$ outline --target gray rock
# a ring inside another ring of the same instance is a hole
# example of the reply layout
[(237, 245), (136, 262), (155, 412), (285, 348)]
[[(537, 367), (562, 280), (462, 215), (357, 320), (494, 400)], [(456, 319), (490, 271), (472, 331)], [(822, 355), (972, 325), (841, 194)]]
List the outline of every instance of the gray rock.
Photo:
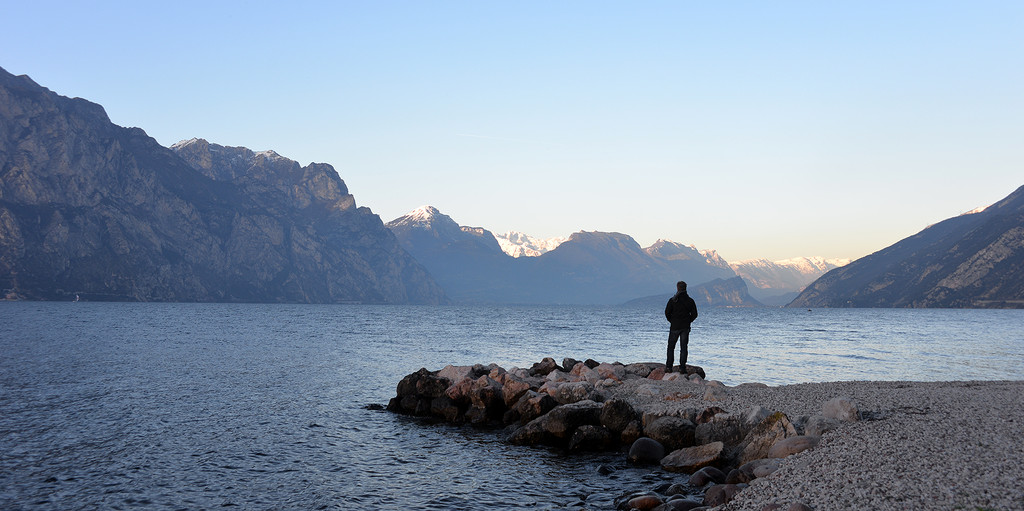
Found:
[(633, 407), (626, 401), (621, 399), (612, 399), (605, 402), (602, 408), (600, 419), (601, 424), (617, 435), (621, 434), (629, 424), (637, 419), (637, 414)]
[(546, 431), (554, 438), (567, 441), (574, 430), (582, 425), (599, 425), (600, 419), (601, 404), (587, 400), (556, 407), (545, 415), (534, 421), (541, 421)]
[(826, 402), (822, 408), (822, 415), (827, 418), (831, 418), (846, 422), (858, 421), (860, 415), (857, 407), (851, 399), (844, 397), (837, 397)]
[(552, 395), (556, 401), (562, 404), (569, 404), (592, 399), (595, 389), (594, 385), (590, 381), (566, 382), (558, 386)]
[(608, 449), (613, 443), (613, 435), (608, 429), (602, 426), (586, 425), (582, 425), (575, 430), (569, 440), (568, 449), (571, 451), (602, 451)]
[(514, 407), (515, 412), (517, 413), (519, 422), (525, 424), (547, 413), (557, 407), (558, 403), (549, 394), (541, 394), (532, 390), (524, 393)]
[(672, 451), (694, 445), (694, 438), (695, 427), (693, 423), (688, 420), (672, 416), (662, 416), (654, 420), (644, 428), (644, 433), (649, 437), (661, 443), (668, 451)]
[(797, 431), (786, 415), (780, 412), (776, 412), (764, 419), (747, 434), (740, 446), (740, 456), (739, 463), (743, 464), (754, 460), (768, 457), (768, 452), (775, 443), (782, 439), (797, 436)]
[(751, 429), (761, 422), (761, 421), (770, 416), (772, 412), (763, 406), (755, 405), (745, 411), (743, 417), (744, 425)]
[(700, 469), (691, 475), (689, 481), (692, 486), (701, 487), (709, 483), (721, 484), (726, 482), (726, 474), (717, 468), (709, 466)]
[(638, 420), (633, 420), (623, 430), (620, 435), (620, 443), (627, 445), (632, 445), (635, 441), (643, 436), (642, 426)]
[(796, 437), (785, 438), (780, 440), (772, 446), (768, 452), (766, 457), (773, 458), (784, 458), (790, 455), (798, 453), (816, 447), (820, 441), (820, 437), (804, 436), (794, 436)]
[(633, 442), (628, 452), (627, 459), (630, 463), (643, 465), (659, 463), (665, 457), (665, 451), (664, 446), (655, 440), (647, 437), (642, 437)]
[(740, 443), (744, 437), (743, 420), (741, 417), (733, 414), (717, 414), (708, 421), (697, 426), (695, 430), (695, 444), (703, 444), (720, 441), (728, 445), (736, 445)]
[(708, 387), (705, 391), (703, 398), (706, 401), (717, 402), (724, 401), (728, 399), (728, 391), (723, 387)]
[(708, 506), (713, 507), (723, 505), (732, 500), (741, 489), (738, 485), (732, 484), (722, 484), (712, 486), (706, 491), (703, 503)]
[(805, 434), (809, 436), (821, 436), (826, 433), (837, 429), (841, 424), (840, 420), (833, 418), (828, 418), (821, 415), (815, 415), (808, 418), (808, 419), (804, 426)]
[(473, 366), (459, 366), (447, 365), (438, 372), (437, 376), (449, 380), (451, 384), (453, 384), (472, 376), (473, 370)]
[(692, 473), (701, 468), (714, 465), (721, 461), (724, 453), (725, 445), (721, 442), (713, 442), (713, 443), (692, 447), (685, 448), (674, 451), (661, 460), (661, 465), (664, 470), (672, 472), (681, 472)]

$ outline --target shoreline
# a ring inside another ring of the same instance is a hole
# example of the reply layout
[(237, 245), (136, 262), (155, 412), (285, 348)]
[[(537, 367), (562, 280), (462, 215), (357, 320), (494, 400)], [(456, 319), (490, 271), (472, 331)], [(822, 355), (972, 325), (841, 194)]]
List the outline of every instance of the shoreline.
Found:
[[(558, 396), (558, 404), (516, 424), (505, 416), (512, 443), (570, 446), (586, 430), (580, 451), (608, 449), (613, 445), (629, 446), (636, 438), (658, 436), (655, 430), (670, 422), (677, 428), (687, 426), (691, 440), (695, 428), (697, 440), (669, 447), (678, 436), (660, 437), (666, 442), (665, 455), (706, 447), (715, 440), (726, 440), (725, 447), (707, 464), (661, 462), (662, 470), (694, 474), (704, 466), (724, 468), (731, 480), (708, 482), (698, 476), (691, 485), (687, 476), (679, 475), (690, 491), (680, 496), (657, 495), (643, 487), (628, 495), (654, 496), (641, 506), (621, 503), (620, 509), (693, 509), (698, 502), (725, 511), (791, 509), (839, 510), (846, 509), (1024, 509), (1024, 480), (1015, 476), (1024, 456), (1024, 381), (840, 381), (771, 386), (754, 383), (729, 386), (699, 377), (700, 368), (689, 367), (689, 379), (675, 372), (665, 376), (663, 364), (618, 364), (618, 377), (609, 364), (572, 362), (572, 372), (562, 373), (550, 358), (541, 363), (556, 366), (543, 375), (535, 368), (505, 370), (496, 366), (476, 366), (479, 376), (464, 367), (413, 373), (399, 385), (399, 397), (411, 376), (447, 374), (431, 391), (445, 401), (460, 379), (463, 392), (476, 386), (500, 397), (504, 389), (527, 380), (544, 380), (534, 397)], [(580, 422), (571, 433), (563, 424), (552, 428), (547, 413), (560, 407), (567, 415), (585, 409), (596, 415), (612, 401), (628, 403), (640, 433), (628, 437), (629, 427), (611, 427), (613, 440), (607, 442), (607, 422)], [(804, 440), (806, 445), (790, 453), (765, 455), (767, 447), (749, 457), (751, 438), (755, 423), (773, 421), (782, 416), (780, 423), (760, 426), (789, 431), (763, 441)], [(461, 416), (449, 412), (447, 422), (482, 424), (496, 415), (482, 410)], [(771, 469), (743, 477), (740, 459), (747, 463), (746, 473), (763, 458), (771, 458)], [(825, 405), (837, 400), (854, 411), (838, 416)], [(421, 401), (403, 413), (430, 415), (430, 407)], [(660, 367), (643, 376), (636, 375), (636, 366)], [(394, 398), (388, 408), (401, 414), (400, 397)], [(518, 404), (505, 392), (511, 410)], [(716, 496), (728, 490), (727, 500)], [(550, 431), (563, 432), (553, 439)]]

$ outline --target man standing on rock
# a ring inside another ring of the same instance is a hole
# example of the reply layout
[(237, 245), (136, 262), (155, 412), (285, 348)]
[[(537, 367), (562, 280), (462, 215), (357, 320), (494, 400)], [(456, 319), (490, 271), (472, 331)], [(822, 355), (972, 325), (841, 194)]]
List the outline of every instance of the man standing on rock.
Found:
[(665, 315), (670, 324), (667, 353), (666, 372), (673, 372), (674, 349), (678, 341), (680, 348), (680, 367), (682, 373), (686, 374), (687, 349), (691, 323), (697, 318), (698, 314), (694, 300), (686, 293), (686, 282), (680, 280), (677, 284), (677, 293), (668, 301), (665, 311)]

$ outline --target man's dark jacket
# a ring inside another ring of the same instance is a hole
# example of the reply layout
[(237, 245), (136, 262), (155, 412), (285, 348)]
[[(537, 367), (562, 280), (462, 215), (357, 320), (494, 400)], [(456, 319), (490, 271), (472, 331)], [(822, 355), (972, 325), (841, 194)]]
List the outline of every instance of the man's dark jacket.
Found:
[(669, 300), (666, 306), (665, 315), (670, 323), (670, 330), (676, 330), (689, 329), (692, 321), (697, 318), (698, 314), (694, 300), (684, 291), (678, 293)]

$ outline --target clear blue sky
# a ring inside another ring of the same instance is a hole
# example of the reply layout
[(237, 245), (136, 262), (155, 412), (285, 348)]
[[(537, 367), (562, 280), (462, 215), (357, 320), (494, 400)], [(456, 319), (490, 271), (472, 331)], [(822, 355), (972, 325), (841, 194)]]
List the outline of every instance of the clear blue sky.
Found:
[(549, 238), (587, 229), (630, 234), (646, 247), (660, 237), (719, 251), (727, 260), (813, 256), (860, 258), (936, 222), (1002, 198), (1024, 183), (1024, 2), (709, 2), (491, 1), (239, 2), (64, 2), (1, 0), (0, 66), (64, 95), (82, 97), (103, 105), (115, 124), (141, 127), (165, 146), (191, 137), (258, 150), (272, 149), (302, 163), (332, 163), (357, 199), (387, 221), (429, 203), (464, 224)]

